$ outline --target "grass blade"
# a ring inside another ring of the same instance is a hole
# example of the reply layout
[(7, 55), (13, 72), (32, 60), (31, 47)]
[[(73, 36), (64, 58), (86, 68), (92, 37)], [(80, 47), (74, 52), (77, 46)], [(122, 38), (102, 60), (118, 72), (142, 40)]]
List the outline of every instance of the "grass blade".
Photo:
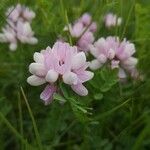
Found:
[(118, 105), (112, 109), (102, 114), (95, 117), (96, 120), (98, 120), (108, 116), (122, 107), (130, 101), (132, 100), (130, 99), (127, 100), (119, 105)]
[(136, 141), (133, 147), (133, 150), (138, 150), (143, 149), (141, 147), (142, 143), (148, 134), (150, 134), (150, 129), (149, 131), (150, 127), (150, 122), (148, 122), (148, 123), (144, 129), (142, 131), (136, 140)]
[(21, 91), (24, 99), (29, 112), (29, 114), (31, 118), (34, 130), (36, 138), (37, 143), (40, 150), (44, 149), (42, 148), (42, 144), (39, 133), (37, 128), (36, 121), (35, 120), (31, 109), (26, 96), (22, 87), (21, 86)]
[(29, 148), (30, 146), (30, 149), (33, 149), (28, 143), (18, 132), (11, 124), (0, 111), (0, 118), (6, 125), (17, 138), (20, 139), (23, 144), (28, 145)]
[[(20, 133), (22, 137), (24, 136), (23, 133), (23, 122), (22, 111), (21, 102), (20, 93), (18, 93), (18, 103), (19, 117), (20, 129)], [(21, 149), (23, 150), (24, 147), (22, 141), (21, 144)]]
[(133, 4), (132, 4), (130, 9), (129, 12), (127, 19), (125, 23), (125, 24), (122, 34), (121, 38), (122, 40), (125, 34), (126, 30), (126, 29), (128, 25), (130, 18), (131, 15), (134, 7), (135, 5), (135, 0), (133, 0)]

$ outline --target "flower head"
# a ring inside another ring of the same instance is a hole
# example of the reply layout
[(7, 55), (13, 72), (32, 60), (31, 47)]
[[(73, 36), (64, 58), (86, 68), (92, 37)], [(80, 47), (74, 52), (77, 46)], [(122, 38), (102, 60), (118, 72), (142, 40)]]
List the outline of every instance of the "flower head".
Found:
[(86, 62), (86, 57), (84, 53), (82, 52), (78, 52), (77, 47), (73, 46), (74, 47), (71, 46), (67, 43), (60, 42), (56, 42), (52, 48), (48, 47), (47, 46), (46, 50), (42, 50), (39, 54), (37, 51), (34, 55), (34, 60), (35, 62), (30, 64), (29, 69), (30, 73), (34, 74), (28, 78), (27, 81), (30, 85), (37, 86), (45, 83), (49, 84), (48, 85), (42, 94), (41, 99), (43, 99), (47, 104), (50, 100), (51, 101), (53, 93), (56, 92), (58, 87), (56, 86), (56, 82), (60, 81), (58, 79), (62, 80), (65, 84), (70, 85), (73, 90), (78, 94), (82, 96), (84, 96), (88, 94), (88, 90), (84, 87), (83, 83), (89, 80), (93, 77), (93, 73), (89, 71), (86, 70), (89, 64), (90, 63)]
[(23, 6), (22, 6), (19, 4), (15, 5), (17, 6), (13, 6), (9, 8), (8, 9), (6, 13), (6, 17), (7, 16), (9, 17), (7, 18), (13, 22), (16, 22), (20, 19), (24, 21), (28, 21), (31, 22), (33, 18), (34, 20), (35, 16), (35, 13), (27, 7)]
[(6, 13), (7, 21), (7, 25), (1, 30), (4, 32), (0, 33), (0, 42), (10, 43), (9, 47), (11, 51), (12, 50), (16, 50), (17, 46), (17, 42), (20, 41), (22, 43), (35, 44), (39, 41), (34, 37), (34, 32), (33, 32), (30, 24), (32, 20), (35, 16), (35, 13), (28, 8), (19, 4), (15, 7), (14, 6), (9, 8)]
[(75, 22), (73, 25), (69, 24), (69, 25), (69, 29), (68, 28), (68, 27), (64, 27), (66, 28), (63, 30), (70, 30), (69, 31), (72, 37), (77, 39), (77, 41), (76, 45), (77, 45), (79, 50), (86, 52), (89, 51), (89, 45), (93, 43), (94, 41), (94, 37), (93, 33), (96, 32), (97, 28), (97, 24), (94, 22), (92, 22), (92, 17), (87, 13), (84, 14), (80, 17), (82, 18), (80, 18), (76, 21)]
[(119, 77), (121, 78), (125, 78), (126, 76), (126, 72), (130, 73), (132, 77), (136, 69), (137, 59), (138, 58), (133, 57), (133, 55), (135, 52), (135, 47), (133, 43), (131, 43), (125, 39), (123, 41), (119, 41), (119, 38), (117, 37), (110, 37), (112, 36), (106, 38), (101, 38), (92, 45), (90, 47), (90, 51), (91, 53), (96, 59), (93, 60), (90, 65), (91, 69), (97, 69), (101, 67), (104, 63), (109, 62), (112, 69), (117, 68), (119, 68)]
[(111, 27), (120, 26), (122, 22), (122, 18), (120, 17), (116, 17), (118, 16), (112, 13), (108, 13), (105, 17), (104, 19), (105, 25), (106, 27), (110, 28)]

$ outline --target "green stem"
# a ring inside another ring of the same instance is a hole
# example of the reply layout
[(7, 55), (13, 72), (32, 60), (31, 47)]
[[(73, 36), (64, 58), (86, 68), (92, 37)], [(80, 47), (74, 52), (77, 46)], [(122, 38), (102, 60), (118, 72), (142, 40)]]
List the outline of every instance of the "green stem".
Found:
[(27, 99), (23, 89), (21, 86), (21, 91), (24, 99), (29, 112), (29, 114), (31, 118), (34, 130), (36, 138), (37, 143), (39, 148), (39, 150), (40, 150), (44, 149), (42, 148), (42, 144), (38, 130), (35, 119), (34, 118), (33, 114)]

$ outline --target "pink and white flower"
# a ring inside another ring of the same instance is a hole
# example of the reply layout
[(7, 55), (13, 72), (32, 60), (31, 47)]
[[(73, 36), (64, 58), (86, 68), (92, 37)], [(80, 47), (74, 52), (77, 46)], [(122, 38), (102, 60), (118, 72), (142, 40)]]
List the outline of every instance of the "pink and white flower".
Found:
[(84, 14), (83, 14), (81, 18), (80, 18), (76, 21), (75, 22), (72, 26), (70, 23), (68, 28), (67, 26), (63, 29), (66, 31), (70, 30), (69, 31), (72, 37), (77, 39), (77, 41), (76, 45), (77, 45), (79, 50), (86, 52), (89, 51), (89, 45), (93, 43), (94, 41), (94, 37), (93, 33), (96, 32), (97, 28), (97, 24), (94, 22), (92, 22), (92, 20), (91, 16), (87, 13), (86, 13)]
[(36, 44), (38, 42), (37, 38), (34, 37), (34, 32), (33, 32), (30, 24), (32, 20), (35, 16), (35, 13), (28, 8), (19, 4), (15, 7), (14, 6), (9, 8), (6, 13), (7, 21), (8, 24), (3, 28), (2, 29), (2, 33), (0, 33), (0, 42), (10, 43), (9, 46), (10, 50), (14, 51), (15, 50), (17, 49), (17, 42), (20, 41), (21, 43)]
[[(104, 64), (107, 62), (110, 62), (110, 65), (112, 69), (117, 68), (119, 68), (119, 72), (118, 74), (120, 78), (125, 78), (126, 76), (126, 72), (130, 73), (132, 77), (133, 76), (135, 75), (136, 65), (138, 61), (137, 58), (133, 57), (133, 54), (136, 52), (135, 47), (133, 43), (131, 43), (125, 39), (123, 41), (119, 41), (119, 38), (117, 37), (110, 37), (112, 36), (106, 38), (101, 38), (92, 45), (90, 46), (90, 50), (91, 54), (96, 58), (92, 61), (91, 60), (90, 68), (94, 70), (99, 68)], [(137, 73), (136, 74), (137, 76)]]
[(105, 25), (106, 27), (110, 28), (111, 27), (120, 26), (122, 22), (122, 18), (120, 17), (116, 17), (118, 16), (112, 13), (108, 13), (105, 17), (104, 19)]
[(31, 22), (35, 17), (36, 16), (34, 12), (27, 7), (23, 6), (22, 6), (19, 4), (15, 5), (17, 6), (13, 6), (9, 8), (8, 9), (6, 13), (6, 17), (9, 17), (7, 18), (13, 22), (16, 22), (21, 19), (21, 20)]
[(86, 70), (89, 64), (90, 63), (86, 62), (86, 57), (84, 52), (78, 52), (77, 47), (75, 46), (71, 46), (67, 43), (60, 42), (56, 42), (52, 48), (48, 47), (40, 52), (35, 52), (34, 55), (34, 60), (35, 62), (30, 64), (29, 69), (30, 73), (34, 74), (28, 78), (27, 81), (30, 84), (34, 86), (38, 86), (46, 83), (48, 84), (44, 91), (43, 91), (41, 95), (41, 99), (45, 101), (45, 104), (48, 104), (52, 99), (52, 95), (56, 92), (58, 88), (55, 84), (61, 80), (65, 83), (65, 84), (70, 85), (73, 90), (78, 94), (82, 96), (84, 96), (88, 94), (88, 92), (86, 88), (83, 84), (85, 82), (89, 80), (95, 75), (91, 72)]

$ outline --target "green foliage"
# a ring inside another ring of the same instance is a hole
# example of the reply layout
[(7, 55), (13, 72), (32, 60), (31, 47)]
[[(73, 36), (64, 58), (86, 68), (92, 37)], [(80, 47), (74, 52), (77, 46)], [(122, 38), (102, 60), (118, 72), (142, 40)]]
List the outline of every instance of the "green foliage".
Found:
[[(0, 150), (9, 149), (22, 150), (39, 149), (45, 150), (54, 149), (79, 150), (131, 150), (143, 150), (150, 149), (150, 120), (149, 116), (150, 104), (150, 77), (149, 61), (150, 55), (149, 46), (150, 48), (150, 32), (149, 27), (150, 21), (150, 4), (149, 0), (130, 0), (126, 1), (122, 0), (92, 0), (37, 0), (1, 0), (0, 5), (0, 28), (5, 24), (4, 13), (8, 7), (17, 3), (25, 4), (35, 11), (37, 15), (32, 24), (35, 35), (40, 41), (36, 46), (19, 44), (17, 51), (13, 52), (8, 50), (8, 45), (0, 43), (0, 121)], [(39, 97), (43, 87), (32, 87), (26, 83), (26, 79), (29, 75), (28, 70), (28, 66), (32, 61), (33, 53), (52, 45), (60, 35), (65, 36), (71, 42), (70, 36), (62, 31), (67, 22), (72, 22), (85, 12), (89, 12), (98, 24), (98, 32), (95, 33), (96, 39), (103, 36), (114, 35), (121, 37), (125, 37), (131, 41), (135, 42), (137, 51), (136, 55), (139, 60), (138, 67), (140, 72), (144, 79), (143, 81), (133, 81), (131, 78), (124, 82), (119, 82), (117, 76), (118, 70), (110, 70), (108, 66), (104, 66), (99, 70), (94, 72), (95, 76), (91, 81), (85, 84), (89, 91), (88, 95), (84, 97), (79, 96), (72, 91), (71, 88), (64, 84), (59, 84), (60, 92), (54, 94), (52, 103), (48, 106), (44, 106)], [(111, 11), (124, 18), (122, 26), (118, 28), (106, 29), (103, 22), (103, 15)], [(20, 92), (21, 85), (23, 87)]]

